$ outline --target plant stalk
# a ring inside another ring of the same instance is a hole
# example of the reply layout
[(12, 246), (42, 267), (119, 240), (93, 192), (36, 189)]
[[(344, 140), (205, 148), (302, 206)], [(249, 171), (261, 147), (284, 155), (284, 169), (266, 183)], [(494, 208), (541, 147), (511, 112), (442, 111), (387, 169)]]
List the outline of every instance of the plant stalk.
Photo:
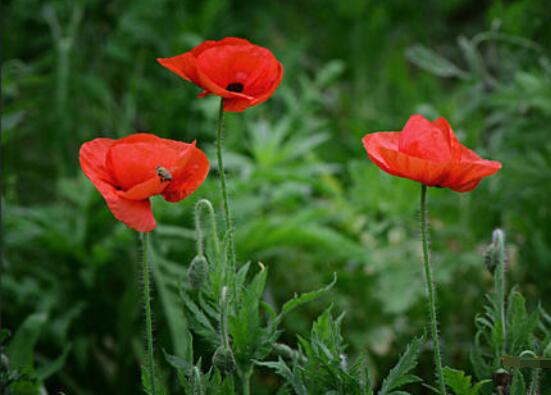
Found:
[(436, 292), (434, 284), (432, 270), (430, 262), (430, 255), (428, 239), (428, 224), (427, 193), (427, 186), (423, 184), (421, 187), (420, 209), (421, 213), (421, 231), (424, 269), (425, 277), (425, 282), (429, 305), (430, 324), (434, 353), (434, 362), (436, 366), (439, 387), (441, 395), (446, 395), (446, 390), (443, 372), (442, 361), (438, 333), (438, 325), (436, 307)]
[(235, 268), (236, 262), (234, 239), (234, 233), (231, 212), (227, 190), (223, 161), (223, 130), (224, 108), (224, 99), (221, 97), (220, 102), (217, 135), (217, 156), (220, 181), (223, 202), (227, 236), (229, 240), (230, 260), (233, 269)]
[(496, 253), (496, 260), (497, 265), (495, 271), (495, 283), (497, 307), (500, 317), (503, 341), (501, 347), (501, 355), (506, 355), (507, 336), (506, 317), (505, 310), (506, 288), (505, 265), (505, 255), (504, 234), (500, 229), (496, 229), (493, 233), (493, 241)]
[(155, 369), (154, 362), (153, 337), (151, 304), (150, 291), (150, 281), (149, 276), (150, 272), (149, 261), (149, 253), (148, 249), (149, 245), (149, 233), (141, 233), (142, 249), (142, 264), (143, 286), (143, 298), (145, 315), (147, 350), (147, 368), (149, 373), (149, 377), (151, 392), (152, 395), (156, 395)]

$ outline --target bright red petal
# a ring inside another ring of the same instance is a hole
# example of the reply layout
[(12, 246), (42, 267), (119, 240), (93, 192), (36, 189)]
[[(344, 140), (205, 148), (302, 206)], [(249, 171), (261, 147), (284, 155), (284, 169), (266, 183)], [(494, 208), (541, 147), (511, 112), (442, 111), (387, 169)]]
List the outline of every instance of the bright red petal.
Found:
[(138, 185), (151, 179), (157, 176), (156, 170), (159, 165), (168, 169), (177, 161), (180, 156), (182, 149), (180, 145), (176, 145), (165, 139), (149, 134), (135, 134), (116, 141), (108, 151), (106, 163), (109, 171), (121, 189), (127, 191)]
[(148, 232), (152, 230), (157, 226), (148, 200), (137, 201), (133, 201), (122, 198), (117, 194), (117, 190), (115, 186), (115, 180), (111, 176), (106, 166), (106, 157), (109, 150), (115, 142), (115, 140), (104, 138), (98, 138), (82, 145), (79, 153), (81, 167), (84, 173), (103, 196), (110, 210), (117, 219), (134, 229), (141, 232)]
[(196, 68), (196, 58), (189, 52), (176, 56), (168, 58), (158, 58), (157, 61), (163, 66), (177, 74), (186, 80), (191, 82), (198, 83), (198, 78)]
[(195, 191), (204, 181), (208, 175), (209, 167), (209, 162), (207, 156), (199, 149), (194, 146), (191, 146), (172, 168), (172, 175), (173, 179), (164, 192), (163, 196), (167, 201), (176, 202), (185, 198)]
[(380, 154), (384, 161), (389, 164), (390, 169), (388, 173), (398, 176), (416, 181), (429, 186), (441, 186), (446, 178), (448, 164), (440, 162), (433, 162), (397, 151), (384, 148), (380, 148)]
[(501, 169), (502, 165), (498, 162), (480, 159), (472, 162), (461, 162), (451, 163), (448, 168), (448, 173), (445, 181), (440, 185), (443, 187), (447, 187), (458, 192), (467, 192), (473, 190), (483, 178), (495, 174)]
[(441, 127), (440, 123), (434, 124), (420, 115), (414, 115), (409, 118), (401, 134), (399, 145), (399, 151), (412, 156), (436, 162), (449, 162), (452, 158), (452, 154), (448, 131)]
[(232, 37), (228, 37), (218, 41), (212, 40), (208, 40), (197, 46), (193, 48), (190, 52), (196, 57), (206, 50), (214, 47), (230, 45), (252, 45), (248, 40), (240, 38)]
[(369, 157), (376, 165), (386, 172), (391, 172), (391, 164), (387, 163), (381, 154), (380, 148), (384, 147), (390, 150), (398, 150), (398, 144), (400, 136), (400, 132), (378, 132), (365, 135), (362, 141)]

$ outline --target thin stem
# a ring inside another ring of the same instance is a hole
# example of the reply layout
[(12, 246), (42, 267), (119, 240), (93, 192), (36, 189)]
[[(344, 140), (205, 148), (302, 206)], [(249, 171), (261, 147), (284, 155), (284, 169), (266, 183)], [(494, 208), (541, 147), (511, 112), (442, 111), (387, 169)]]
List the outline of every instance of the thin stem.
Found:
[(505, 355), (506, 352), (507, 338), (506, 317), (505, 312), (506, 284), (505, 269), (505, 255), (504, 234), (500, 229), (496, 229), (493, 233), (493, 240), (496, 256), (497, 265), (495, 271), (495, 282), (497, 306), (500, 317), (502, 333), (501, 355)]
[(214, 251), (217, 257), (221, 256), (220, 255), (220, 247), (218, 237), (218, 233), (215, 215), (213, 207), (209, 200), (205, 199), (200, 199), (196, 204), (195, 209), (196, 229), (198, 241), (197, 249), (201, 256), (203, 253), (202, 237), (203, 237), (202, 231), (201, 214), (201, 209), (203, 206), (207, 208), (210, 219), (211, 235)]
[(149, 243), (149, 233), (141, 233), (142, 249), (143, 294), (143, 296), (145, 315), (147, 350), (147, 365), (149, 373), (149, 377), (151, 392), (152, 395), (156, 395), (156, 389), (154, 360), (153, 341), (152, 319), (150, 291), (150, 284), (149, 275), (150, 271), (149, 264), (149, 253), (148, 249)]
[(433, 279), (432, 270), (430, 262), (430, 254), (428, 240), (428, 227), (427, 192), (427, 186), (423, 184), (421, 188), (420, 210), (421, 212), (421, 230), (424, 268), (426, 285), (427, 296), (428, 294), (430, 322), (434, 353), (434, 361), (436, 366), (441, 395), (446, 395), (446, 389), (443, 375), (443, 371), (440, 347), (438, 333), (438, 325), (436, 307), (436, 292)]
[(252, 369), (250, 368), (243, 373), (242, 381), (242, 385), (243, 395), (250, 395), (250, 381), (252, 374)]
[(224, 348), (230, 349), (230, 346), (228, 330), (228, 306), (229, 302), (228, 297), (228, 287), (224, 286), (221, 291), (221, 315), (220, 320), (221, 336), (221, 340)]
[(222, 97), (220, 100), (219, 116), (217, 134), (217, 153), (218, 165), (220, 180), (224, 209), (226, 227), (226, 231), (229, 239), (229, 245), (232, 267), (235, 267), (236, 261), (234, 242), (234, 237), (233, 226), (229, 201), (226, 184), (223, 162), (223, 130), (224, 108), (224, 100)]

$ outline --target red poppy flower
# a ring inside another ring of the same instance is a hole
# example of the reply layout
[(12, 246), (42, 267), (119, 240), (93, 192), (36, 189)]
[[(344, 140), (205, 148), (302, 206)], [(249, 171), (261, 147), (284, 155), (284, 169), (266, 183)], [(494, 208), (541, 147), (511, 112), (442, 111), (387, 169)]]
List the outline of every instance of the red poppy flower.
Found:
[(268, 49), (255, 45), (244, 39), (230, 37), (217, 41), (206, 41), (188, 52), (174, 57), (156, 59), (160, 64), (187, 80), (205, 89), (198, 97), (213, 94), (224, 98), (224, 110), (231, 112), (240, 112), (250, 107), (266, 101), (273, 93), (281, 82), (283, 75), (283, 67)]
[(209, 162), (205, 154), (193, 144), (188, 144), (172, 140), (160, 138), (151, 134), (139, 133), (116, 140), (105, 138), (98, 138), (83, 144), (80, 150), (80, 162), (82, 170), (103, 196), (110, 210), (117, 219), (139, 232), (148, 232), (154, 229), (156, 225), (149, 199), (152, 195), (162, 195), (168, 202), (177, 202), (187, 197), (199, 187), (206, 178), (209, 168)]
[(417, 181), (429, 186), (435, 186), (449, 188), (458, 192), (467, 192), (473, 190), (483, 178), (494, 174), (502, 167), (501, 163), (482, 159), (474, 152), (459, 143), (451, 127), (443, 117), (431, 122), (420, 115), (412, 115), (401, 132), (380, 132), (366, 135), (363, 139), (363, 143), (369, 157), (376, 165), (386, 172), (393, 175)]

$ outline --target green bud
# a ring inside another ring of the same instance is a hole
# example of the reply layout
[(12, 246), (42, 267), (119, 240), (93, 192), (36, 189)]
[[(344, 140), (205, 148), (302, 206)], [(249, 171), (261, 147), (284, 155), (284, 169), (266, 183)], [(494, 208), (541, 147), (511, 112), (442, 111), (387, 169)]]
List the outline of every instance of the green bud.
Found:
[(225, 348), (224, 346), (220, 346), (215, 352), (213, 356), (212, 361), (213, 365), (217, 368), (223, 373), (230, 374), (234, 372), (236, 368), (236, 362), (231, 348)]
[(192, 261), (188, 269), (187, 276), (188, 274), (188, 279), (192, 288), (197, 289), (201, 288), (206, 281), (208, 277), (209, 271), (209, 267), (207, 259), (202, 255), (197, 255)]

